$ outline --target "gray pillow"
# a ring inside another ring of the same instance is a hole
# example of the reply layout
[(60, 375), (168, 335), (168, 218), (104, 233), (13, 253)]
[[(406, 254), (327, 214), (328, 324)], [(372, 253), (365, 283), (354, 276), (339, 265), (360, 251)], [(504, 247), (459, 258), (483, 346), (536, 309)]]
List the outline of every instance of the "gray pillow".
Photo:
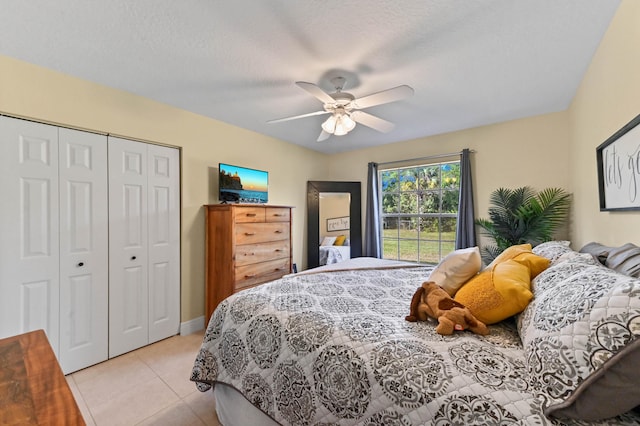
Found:
[(589, 253), (597, 257), (598, 261), (604, 265), (610, 252), (613, 247), (606, 246), (596, 242), (590, 242), (584, 246), (578, 251), (581, 253)]
[(610, 251), (605, 264), (608, 267), (626, 275), (638, 278), (640, 278), (640, 247), (630, 243), (628, 243), (620, 247), (610, 249)]
[(565, 401), (548, 407), (544, 410), (545, 415), (552, 417), (578, 419), (592, 421), (610, 418), (635, 408), (640, 400), (640, 367), (640, 339), (636, 339), (610, 358), (597, 370), (583, 381)]

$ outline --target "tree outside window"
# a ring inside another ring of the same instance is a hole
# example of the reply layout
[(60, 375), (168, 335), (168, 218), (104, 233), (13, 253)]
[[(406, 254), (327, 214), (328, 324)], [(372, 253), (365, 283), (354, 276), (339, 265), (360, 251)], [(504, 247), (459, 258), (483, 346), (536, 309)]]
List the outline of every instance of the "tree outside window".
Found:
[(382, 231), (383, 258), (431, 264), (436, 264), (455, 248), (455, 237), (460, 185), (460, 163), (451, 162), (383, 170), (379, 171)]

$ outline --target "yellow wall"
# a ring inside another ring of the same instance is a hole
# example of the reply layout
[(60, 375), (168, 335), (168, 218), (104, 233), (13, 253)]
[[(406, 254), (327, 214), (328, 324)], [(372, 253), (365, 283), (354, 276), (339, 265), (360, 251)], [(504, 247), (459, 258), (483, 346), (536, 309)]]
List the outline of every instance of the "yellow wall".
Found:
[(217, 189), (212, 176), (213, 168), (217, 169), (218, 162), (226, 162), (270, 171), (270, 183), (269, 204), (293, 206), (293, 261), (302, 267), (306, 260), (306, 180), (326, 180), (326, 156), (312, 151), (127, 93), (88, 82), (0, 55), (0, 112), (47, 122), (181, 147), (182, 171), (182, 271), (181, 320), (188, 321), (204, 314), (204, 219), (202, 205), (217, 202)]
[(640, 212), (599, 212), (597, 173), (595, 148), (640, 113), (640, 55), (635, 47), (640, 40), (640, 2), (633, 0), (623, 0), (597, 52), (592, 61), (569, 110), (570, 125), (572, 136), (570, 145), (571, 187), (574, 193), (574, 205), (571, 232), (574, 247), (578, 248), (590, 241), (597, 241), (609, 245), (620, 245), (627, 242), (640, 243)]

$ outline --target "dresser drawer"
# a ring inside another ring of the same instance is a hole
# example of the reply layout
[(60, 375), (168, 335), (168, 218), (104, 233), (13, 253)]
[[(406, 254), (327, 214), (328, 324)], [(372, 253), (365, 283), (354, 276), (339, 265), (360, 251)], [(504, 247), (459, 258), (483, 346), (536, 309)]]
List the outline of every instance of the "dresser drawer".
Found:
[(271, 242), (246, 245), (238, 245), (236, 248), (236, 254), (235, 258), (236, 262), (236, 266), (241, 266), (249, 264), (257, 263), (275, 259), (286, 258), (290, 257), (290, 244), (289, 240), (280, 240)]
[(234, 219), (235, 223), (246, 223), (265, 222), (265, 207), (238, 207), (234, 209)]
[(236, 267), (235, 272), (235, 289), (237, 290), (257, 284), (262, 283), (276, 279), (290, 272), (290, 261), (288, 257), (287, 258)]
[(290, 222), (290, 216), (291, 208), (271, 208), (266, 211), (266, 222)]
[(253, 244), (274, 241), (285, 240), (289, 240), (290, 228), (289, 223), (283, 223), (275, 222), (273, 223), (262, 223), (258, 224), (248, 223), (238, 224), (236, 227), (236, 245)]

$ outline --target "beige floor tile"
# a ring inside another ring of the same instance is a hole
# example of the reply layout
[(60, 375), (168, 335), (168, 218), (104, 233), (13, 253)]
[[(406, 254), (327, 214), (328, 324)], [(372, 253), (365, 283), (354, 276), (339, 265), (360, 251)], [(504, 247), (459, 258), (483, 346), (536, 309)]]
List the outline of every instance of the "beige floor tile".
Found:
[(75, 382), (74, 378), (70, 375), (65, 377), (70, 389), (79, 408), (85, 422), (87, 426), (95, 426), (95, 423), (80, 391)]
[(157, 376), (141, 359), (134, 355), (133, 356), (119, 357), (108, 361), (97, 366), (100, 370), (99, 374), (92, 374), (90, 380), (83, 375), (81, 375), (80, 381), (75, 373), (73, 376), (80, 391), (88, 407), (92, 409), (103, 401), (111, 399), (134, 387), (147, 382)]
[(213, 394), (212, 390), (205, 392), (196, 391), (183, 399), (203, 422), (208, 426), (221, 426), (215, 411), (215, 402)]
[(192, 362), (177, 366), (176, 366), (174, 370), (166, 373), (159, 374), (159, 376), (181, 399), (192, 393), (197, 391), (196, 384), (189, 380), (192, 369)]
[(193, 364), (200, 346), (201, 338), (196, 340), (192, 338), (188, 338), (181, 336), (176, 336), (141, 349), (136, 354), (152, 369), (158, 374), (164, 374), (172, 372), (184, 365)]
[(104, 373), (104, 371), (113, 369), (116, 365), (123, 364), (131, 361), (129, 360), (138, 358), (134, 351), (120, 356), (100, 363), (82, 370), (73, 373), (74, 380), (79, 384), (85, 381), (92, 380), (96, 377)]
[(191, 409), (187, 403), (180, 401), (176, 403), (138, 424), (140, 426), (205, 426), (205, 424)]
[(157, 376), (147, 382), (132, 386), (109, 399), (105, 399), (100, 403), (96, 405), (88, 404), (97, 426), (114, 426), (121, 425), (125, 426), (134, 425), (161, 411), (167, 407), (179, 401), (177, 395), (163, 382)]

